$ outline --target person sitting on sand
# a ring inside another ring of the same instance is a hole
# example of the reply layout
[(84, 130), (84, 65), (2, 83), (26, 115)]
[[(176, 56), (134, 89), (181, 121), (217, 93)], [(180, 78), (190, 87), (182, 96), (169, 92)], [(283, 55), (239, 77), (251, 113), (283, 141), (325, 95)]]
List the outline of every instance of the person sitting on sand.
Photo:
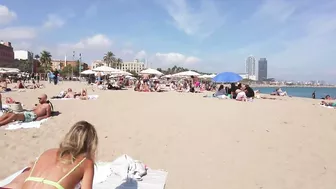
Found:
[(87, 91), (86, 89), (82, 89), (79, 97), (81, 100), (88, 100), (88, 96)]
[(245, 85), (245, 93), (248, 99), (249, 98), (254, 98), (255, 96), (255, 92), (254, 91), (249, 85)]
[(286, 91), (282, 91), (282, 89), (281, 88), (277, 88), (274, 92), (271, 93), (271, 95), (282, 96), (287, 96), (287, 92)]
[(236, 90), (236, 95), (237, 93), (236, 100), (239, 101), (247, 101), (247, 96), (245, 92), (246, 89), (245, 86), (240, 83), (238, 86), (239, 89)]
[(34, 163), (10, 183), (3, 187), (8, 188), (16, 188), (29, 189), (33, 188), (37, 189), (42, 188), (57, 188), (55, 189), (74, 188), (91, 189), (93, 184), (94, 170), (94, 164), (98, 143), (98, 137), (97, 132), (93, 125), (85, 121), (81, 121), (74, 124), (61, 142), (58, 148), (48, 150), (42, 153)]
[(11, 91), (10, 87), (9, 89), (7, 85), (6, 79), (3, 78), (0, 83), (0, 88), (4, 91)]
[(71, 90), (73, 89), (69, 88), (68, 89), (66, 95), (65, 94), (64, 98), (75, 98), (76, 93)]
[(333, 98), (329, 95), (327, 95), (323, 98), (321, 99), (328, 100), (333, 100)]
[(47, 95), (45, 93), (38, 98), (40, 104), (36, 105), (32, 111), (25, 111), (22, 113), (11, 113), (13, 112), (8, 113), (4, 113), (0, 118), (0, 126), (6, 125), (14, 121), (18, 121), (31, 122), (37, 120), (37, 121), (40, 120), (47, 118), (51, 116), (52, 105), (50, 103), (47, 99)]
[(18, 80), (17, 83), (17, 85), (13, 87), (19, 89), (24, 89), (25, 87), (23, 83), (22, 84), (22, 80)]
[(225, 95), (226, 92), (224, 88), (224, 85), (220, 85), (217, 92), (212, 95), (215, 97), (217, 97)]

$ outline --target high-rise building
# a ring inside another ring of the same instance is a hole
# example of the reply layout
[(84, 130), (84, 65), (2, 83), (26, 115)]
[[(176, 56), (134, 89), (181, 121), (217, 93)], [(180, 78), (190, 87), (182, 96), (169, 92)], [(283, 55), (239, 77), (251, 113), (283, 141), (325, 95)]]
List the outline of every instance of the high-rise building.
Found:
[(259, 81), (263, 81), (267, 79), (267, 59), (265, 58), (260, 58), (260, 60), (258, 62), (258, 79)]
[(248, 77), (248, 79), (256, 78), (255, 69), (255, 63), (256, 61), (255, 56), (254, 58), (251, 54), (246, 60), (245, 67), (245, 71)]

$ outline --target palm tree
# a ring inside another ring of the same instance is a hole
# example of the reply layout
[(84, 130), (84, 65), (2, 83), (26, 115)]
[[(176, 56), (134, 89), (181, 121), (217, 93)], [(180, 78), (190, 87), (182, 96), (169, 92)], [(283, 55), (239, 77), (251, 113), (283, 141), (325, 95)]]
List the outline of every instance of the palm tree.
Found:
[(123, 60), (121, 58), (117, 58), (116, 61), (116, 65), (117, 69), (121, 69), (121, 64), (122, 66)]
[(45, 72), (51, 68), (51, 60), (52, 54), (51, 56), (50, 52), (44, 50), (44, 51), (41, 52), (40, 61), (44, 71)]
[(111, 64), (114, 64), (116, 59), (115, 56), (115, 54), (113, 52), (109, 51), (104, 55), (103, 59), (104, 61), (107, 65), (108, 66), (114, 66)]

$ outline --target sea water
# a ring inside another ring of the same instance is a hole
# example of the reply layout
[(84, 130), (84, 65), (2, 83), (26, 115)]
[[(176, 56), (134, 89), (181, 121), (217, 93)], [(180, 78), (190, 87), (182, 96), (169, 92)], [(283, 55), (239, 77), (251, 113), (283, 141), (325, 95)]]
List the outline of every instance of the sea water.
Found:
[[(330, 95), (332, 98), (336, 98), (336, 88), (330, 88), (316, 87), (318, 88), (310, 87), (281, 87), (282, 91), (287, 91), (287, 93), (289, 96), (300, 97), (308, 98), (312, 98), (312, 94), (315, 90), (315, 93), (316, 99), (324, 98), (326, 95)], [(273, 87), (253, 87), (254, 90), (259, 90), (261, 93), (266, 94), (270, 94), (275, 91), (277, 87), (271, 88)]]

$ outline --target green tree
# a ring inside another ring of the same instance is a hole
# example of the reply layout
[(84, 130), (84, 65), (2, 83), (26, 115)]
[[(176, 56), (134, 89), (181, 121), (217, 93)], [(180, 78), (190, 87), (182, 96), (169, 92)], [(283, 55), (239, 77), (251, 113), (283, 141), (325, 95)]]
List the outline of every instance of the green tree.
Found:
[(18, 62), (18, 69), (24, 72), (31, 72), (32, 66), (31, 61), (25, 60), (17, 60)]
[(121, 64), (122, 66), (123, 60), (121, 58), (117, 58), (116, 61), (116, 67), (117, 69), (121, 69)]
[(69, 64), (68, 64), (64, 67), (63, 68), (60, 72), (61, 75), (64, 76), (70, 77), (72, 75), (73, 67)]
[(41, 52), (40, 61), (42, 67), (44, 72), (46, 72), (51, 69), (51, 63), (52, 65), (51, 60), (52, 56), (50, 52), (44, 50), (44, 51)]
[(116, 60), (115, 55), (113, 52), (109, 51), (104, 55), (103, 60), (106, 64), (106, 65), (110, 67), (114, 67), (115, 69), (115, 64)]

